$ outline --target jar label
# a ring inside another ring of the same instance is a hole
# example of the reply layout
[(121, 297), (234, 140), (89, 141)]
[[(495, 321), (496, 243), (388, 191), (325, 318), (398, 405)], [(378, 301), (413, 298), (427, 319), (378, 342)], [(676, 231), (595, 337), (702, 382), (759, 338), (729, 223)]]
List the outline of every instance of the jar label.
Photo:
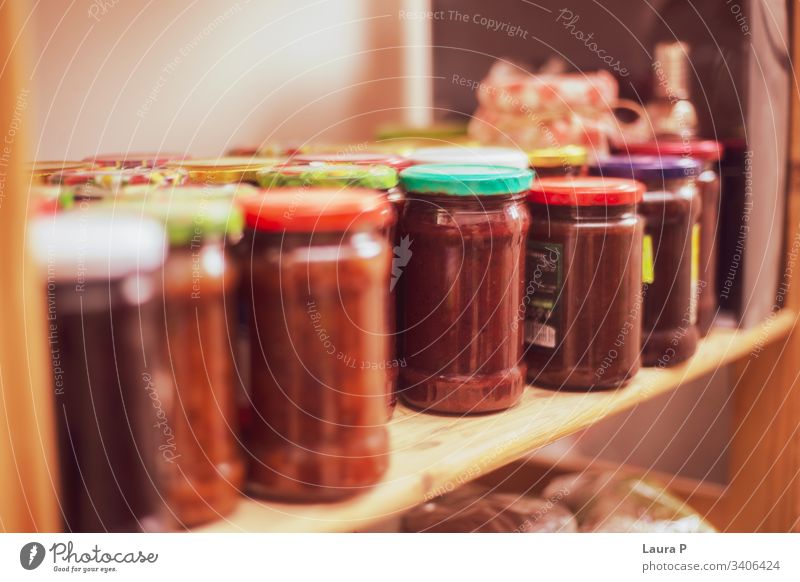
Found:
[(696, 325), (698, 318), (699, 286), (700, 256), (700, 223), (695, 223), (692, 228), (691, 255), (691, 287), (690, 310), (690, 325)]
[(525, 301), (527, 305), (525, 327), (525, 343), (555, 350), (562, 336), (562, 325), (558, 303), (563, 285), (563, 245), (555, 243), (546, 243), (529, 240), (527, 247)]
[(646, 234), (643, 238), (642, 261), (642, 282), (646, 284), (651, 284), (655, 281), (654, 272), (654, 257), (652, 236)]

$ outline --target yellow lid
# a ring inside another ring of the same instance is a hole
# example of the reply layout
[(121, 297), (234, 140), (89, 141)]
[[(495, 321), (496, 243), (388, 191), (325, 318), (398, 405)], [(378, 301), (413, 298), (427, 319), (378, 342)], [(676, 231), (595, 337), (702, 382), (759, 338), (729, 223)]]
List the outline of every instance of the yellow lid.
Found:
[(256, 171), (282, 164), (285, 160), (276, 158), (246, 157), (220, 157), (222, 158), (198, 159), (189, 159), (170, 163), (167, 167), (180, 167), (188, 173), (188, 182), (195, 184), (230, 184), (244, 182), (257, 182)]
[(537, 149), (528, 152), (531, 167), (536, 168), (552, 168), (562, 166), (582, 166), (587, 163), (588, 155), (587, 149), (583, 146), (571, 145), (567, 146)]

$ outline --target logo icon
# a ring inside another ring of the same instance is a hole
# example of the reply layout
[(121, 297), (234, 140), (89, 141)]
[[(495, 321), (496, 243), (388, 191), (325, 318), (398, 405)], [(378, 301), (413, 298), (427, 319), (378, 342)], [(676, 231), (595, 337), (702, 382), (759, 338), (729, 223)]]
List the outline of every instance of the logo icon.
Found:
[(46, 552), (44, 546), (37, 542), (30, 542), (23, 546), (20, 552), (20, 562), (23, 568), (27, 570), (33, 570), (40, 566), (44, 559)]
[(390, 287), (390, 291), (393, 291), (402, 273), (402, 268), (408, 265), (412, 255), (411, 246), (411, 242), (408, 235), (405, 235), (400, 241), (400, 245), (393, 248), (394, 255), (392, 263)]

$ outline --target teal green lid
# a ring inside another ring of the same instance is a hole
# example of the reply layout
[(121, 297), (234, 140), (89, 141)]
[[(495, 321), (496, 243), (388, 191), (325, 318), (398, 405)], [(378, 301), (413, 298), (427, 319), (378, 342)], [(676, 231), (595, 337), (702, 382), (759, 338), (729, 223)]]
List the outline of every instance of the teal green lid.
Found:
[(241, 236), (243, 229), (243, 215), (232, 199), (198, 199), (193, 201), (185, 198), (175, 199), (171, 201), (159, 200), (148, 201), (135, 198), (131, 199), (117, 199), (114, 205), (117, 210), (145, 215), (161, 221), (164, 226), (171, 246), (187, 246), (193, 244), (200, 244), (208, 239), (237, 238)]
[(503, 195), (527, 192), (530, 188), (534, 174), (531, 170), (501, 166), (432, 164), (414, 166), (402, 171), (400, 175), (401, 183), (407, 192), (422, 193), (433, 193), (464, 196), (473, 195)]

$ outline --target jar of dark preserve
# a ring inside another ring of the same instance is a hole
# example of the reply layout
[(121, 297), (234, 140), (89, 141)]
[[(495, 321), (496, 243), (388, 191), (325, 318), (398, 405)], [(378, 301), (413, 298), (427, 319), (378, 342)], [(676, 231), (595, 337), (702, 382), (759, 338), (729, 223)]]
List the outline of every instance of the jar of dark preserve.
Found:
[(722, 143), (711, 140), (702, 140), (670, 141), (663, 141), (634, 144), (629, 144), (628, 149), (632, 154), (667, 156), (688, 156), (702, 163), (702, 169), (696, 180), (701, 201), (700, 232), (699, 294), (698, 301), (698, 327), (701, 337), (705, 337), (710, 330), (717, 315), (718, 308), (717, 283), (717, 233), (721, 195), (721, 184), (718, 171), (723, 151)]
[(669, 367), (685, 361), (695, 353), (698, 341), (697, 312), (699, 285), (699, 270), (700, 202), (696, 180), (702, 165), (692, 158), (618, 155), (601, 160), (591, 171), (597, 175), (637, 179), (645, 185), (645, 194), (637, 210), (645, 223), (643, 247), (643, 305), (642, 360), (645, 366)]
[(525, 245), (530, 219), (524, 200), (533, 177), (529, 169), (473, 165), (419, 165), (403, 171), (400, 176), (408, 197), (400, 227), (400, 235), (410, 241), (410, 259), (403, 268), (399, 280), (403, 317), (401, 324), (401, 353), (406, 364), (400, 371), (401, 397), (411, 405), (425, 410), (448, 413), (480, 413), (506, 409), (519, 402), (525, 385), (525, 364), (522, 360), (522, 326), (518, 325), (517, 314), (523, 297)]
[(624, 385), (640, 367), (642, 251), (643, 223), (636, 213), (636, 204), (640, 202), (645, 188), (639, 183), (631, 180), (596, 177), (546, 178), (536, 180), (528, 198), (532, 221), (527, 243), (526, 285), (524, 298), (526, 358), (530, 383), (566, 389), (610, 388)]
[(567, 146), (535, 149), (528, 153), (531, 167), (535, 172), (537, 178), (578, 176), (585, 174), (588, 155), (586, 148), (582, 146), (571, 145)]
[(133, 201), (116, 204), (118, 212), (134, 210), (159, 220), (165, 225), (169, 246), (160, 287), (164, 302), (163, 318), (159, 325), (159, 345), (172, 379), (172, 395), (164, 405), (172, 439), (171, 443), (163, 449), (163, 494), (177, 527), (193, 527), (222, 517), (233, 511), (239, 499), (244, 475), (244, 465), (239, 447), (235, 401), (237, 387), (234, 366), (236, 298), (239, 277), (238, 266), (231, 256), (229, 243), (235, 242), (242, 235), (242, 214), (232, 199), (213, 194), (216, 189), (197, 189), (196, 196), (190, 199), (185, 193), (194, 189), (181, 188), (173, 191), (171, 200)]
[(160, 315), (158, 276), (164, 256), (164, 233), (157, 223), (107, 212), (67, 212), (34, 222), (32, 236), (34, 252), (46, 278), (48, 340), (55, 396), (60, 474), (60, 504), (66, 532), (116, 532), (161, 531), (167, 528), (159, 491), (160, 447), (167, 442), (163, 429), (164, 375), (157, 367), (157, 327)]
[[(263, 188), (306, 188), (311, 189), (350, 188), (357, 192), (383, 192), (391, 204), (383, 209), (389, 215), (383, 222), (385, 226), (384, 233), (392, 251), (402, 260), (405, 252), (396, 230), (397, 218), (402, 212), (406, 197), (399, 185), (397, 167), (405, 164), (398, 158), (388, 158), (392, 165), (378, 165), (367, 163), (367, 160), (375, 160), (376, 156), (372, 153), (364, 157), (353, 154), (324, 154), (336, 161), (326, 162), (319, 159), (320, 154), (294, 157), (309, 163), (305, 165), (291, 165), (265, 169), (259, 173), (259, 182)], [(386, 285), (390, 291), (387, 307), (387, 326), (390, 344), (390, 356), (386, 364), (388, 373), (387, 398), (387, 408), (390, 419), (397, 404), (397, 388), (398, 368), (402, 361), (397, 357), (396, 340), (398, 313), (395, 289), (394, 260), (392, 271), (387, 276)], [(350, 163), (344, 163), (344, 159), (350, 159)]]
[(386, 427), (386, 363), (388, 356), (386, 283), (391, 260), (389, 245), (385, 235), (388, 203), (382, 193), (345, 190), (315, 190), (289, 189), (241, 201), (245, 216), (248, 263), (245, 284), (251, 330), (251, 364), (253, 421), (245, 437), (250, 457), (247, 485), (254, 494), (292, 501), (330, 501), (353, 495), (377, 483), (388, 466), (388, 437)]

